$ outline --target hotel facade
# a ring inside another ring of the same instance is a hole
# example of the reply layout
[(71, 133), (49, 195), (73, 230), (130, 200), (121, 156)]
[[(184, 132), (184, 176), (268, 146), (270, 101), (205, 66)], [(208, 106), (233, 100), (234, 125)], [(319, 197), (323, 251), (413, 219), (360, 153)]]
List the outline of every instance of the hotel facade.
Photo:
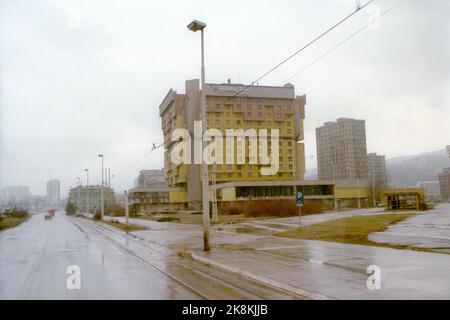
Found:
[[(223, 153), (232, 152), (236, 157), (234, 163), (216, 163), (209, 165), (209, 178), (212, 185), (234, 182), (238, 182), (290, 181), (303, 180), (305, 169), (305, 160), (303, 139), (306, 95), (296, 96), (294, 85), (288, 84), (282, 87), (266, 86), (249, 86), (229, 83), (219, 84), (206, 84), (205, 89), (207, 116), (207, 129), (218, 129), (225, 138), (227, 129), (257, 130), (265, 129), (269, 132), (276, 128), (279, 133), (279, 164), (276, 174), (270, 175), (262, 175), (260, 169), (266, 165), (255, 162), (248, 153), (249, 147), (249, 140), (244, 137), (244, 155), (234, 143), (233, 150), (227, 149), (224, 138)], [(173, 130), (186, 128), (194, 137), (194, 121), (200, 121), (201, 101), (200, 83), (198, 79), (185, 81), (185, 93), (178, 93), (173, 90), (169, 91), (159, 107), (164, 137), (165, 158), (164, 162), (165, 176), (169, 188), (173, 188), (179, 201), (185, 201), (188, 207), (194, 209), (200, 208), (202, 199), (201, 190), (200, 164), (175, 164), (172, 160), (171, 156), (173, 149), (178, 141), (172, 141)], [(268, 155), (272, 150), (272, 140), (268, 138)]]

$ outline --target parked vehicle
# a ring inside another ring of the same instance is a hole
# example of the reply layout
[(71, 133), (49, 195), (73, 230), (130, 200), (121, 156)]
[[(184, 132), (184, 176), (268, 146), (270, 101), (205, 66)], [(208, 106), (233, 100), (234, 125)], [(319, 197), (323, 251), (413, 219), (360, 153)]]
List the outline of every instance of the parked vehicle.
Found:
[(56, 210), (52, 208), (50, 209), (49, 209), (47, 214), (45, 216), (45, 220), (50, 220), (55, 217)]
[(50, 217), (55, 217), (56, 210), (52, 208), (48, 210), (48, 215), (52, 216)]

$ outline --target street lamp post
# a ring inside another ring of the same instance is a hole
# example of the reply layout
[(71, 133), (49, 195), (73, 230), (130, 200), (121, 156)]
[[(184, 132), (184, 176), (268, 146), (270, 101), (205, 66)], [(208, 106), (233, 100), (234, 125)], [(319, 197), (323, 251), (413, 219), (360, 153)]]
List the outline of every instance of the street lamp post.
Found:
[(82, 202), (81, 199), (81, 189), (82, 185), (81, 178), (79, 177), (77, 177), (78, 189), (77, 206), (81, 213)]
[(334, 197), (333, 201), (334, 209), (336, 210), (340, 209), (338, 207), (338, 203), (336, 195), (336, 187), (337, 183), (336, 178), (336, 165), (337, 161), (338, 160), (334, 159), (332, 161), (332, 177), (334, 185), (333, 195)]
[(124, 192), (124, 194), (125, 200), (124, 198), (125, 205), (125, 209), (126, 223), (127, 229), (129, 226), (129, 210), (128, 197), (128, 193), (126, 189)]
[[(209, 251), (210, 249), (209, 237), (210, 227), (209, 204), (209, 186), (208, 167), (202, 156), (201, 173), (202, 171), (202, 200), (203, 222), (204, 233), (203, 236), (204, 247), (204, 251)], [(197, 20), (194, 20), (186, 27), (191, 31), (195, 32), (200, 31), (201, 33), (201, 113), (200, 117), (202, 121), (202, 127), (203, 135), (207, 128), (207, 123), (205, 88), (205, 77), (204, 54), (204, 29), (206, 26), (206, 24)], [(206, 145), (204, 140), (202, 150), (204, 150)]]
[(98, 157), (100, 157), (102, 162), (102, 176), (101, 193), (101, 220), (103, 220), (104, 214), (104, 156), (103, 154), (99, 154)]
[(358, 208), (361, 208), (360, 190), (359, 185), (359, 170), (357, 170), (356, 174), (356, 178), (357, 194), (357, 202)]
[[(357, 196), (357, 207), (360, 208), (361, 208), (360, 192), (359, 185), (359, 169), (356, 169), (355, 172), (356, 176), (356, 180)], [(347, 174), (349, 178), (351, 174), (351, 168), (349, 167), (347, 167)]]
[(87, 213), (90, 213), (90, 204), (89, 191), (88, 187), (89, 189), (89, 169), (88, 170), (87, 168), (83, 170), (85, 171), (87, 175), (86, 188), (86, 195), (87, 209)]

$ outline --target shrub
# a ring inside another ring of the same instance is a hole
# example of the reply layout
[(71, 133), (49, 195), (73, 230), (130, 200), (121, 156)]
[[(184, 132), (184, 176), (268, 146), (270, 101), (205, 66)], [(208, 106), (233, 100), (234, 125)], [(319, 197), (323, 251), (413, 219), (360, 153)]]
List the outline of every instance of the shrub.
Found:
[(322, 212), (322, 206), (320, 202), (321, 201), (310, 200), (306, 200), (302, 209), (302, 215), (303, 213), (307, 214), (314, 213), (318, 213)]
[(105, 208), (105, 212), (112, 216), (124, 216), (125, 214), (125, 208), (119, 205), (115, 204), (116, 205), (110, 205)]
[(4, 211), (4, 213), (3, 213), (5, 217), (20, 218), (25, 218), (29, 217), (29, 214), (27, 210), (14, 207)]
[(298, 209), (295, 204), (293, 200), (257, 200), (259, 201), (254, 201), (246, 206), (244, 213), (246, 216), (253, 217), (263, 217), (277, 216), (281, 217), (288, 216), (292, 216), (298, 214)]
[(135, 203), (133, 203), (129, 208), (129, 215), (130, 217), (134, 217), (138, 216), (139, 206), (139, 204)]
[(74, 215), (76, 212), (77, 208), (75, 204), (76, 203), (74, 203), (70, 201), (68, 201), (65, 208), (65, 211), (67, 215)]
[(243, 209), (242, 206), (225, 203), (221, 208), (221, 214), (228, 215), (236, 215), (241, 214), (243, 213)]
[(99, 221), (97, 220), (101, 220), (101, 212), (102, 211), (98, 210), (94, 213), (93, 219)]
[(156, 221), (159, 222), (167, 222), (180, 221), (180, 219), (179, 218), (171, 217), (163, 217), (161, 218), (160, 218)]

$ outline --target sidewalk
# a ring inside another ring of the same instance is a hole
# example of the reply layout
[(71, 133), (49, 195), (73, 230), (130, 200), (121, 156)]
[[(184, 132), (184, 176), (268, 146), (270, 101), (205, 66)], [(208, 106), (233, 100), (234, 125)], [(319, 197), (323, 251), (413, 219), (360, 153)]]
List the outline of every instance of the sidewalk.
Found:
[[(211, 252), (195, 251), (192, 255), (193, 259), (227, 271), (236, 273), (272, 286), (299, 294), (312, 299), (450, 299), (450, 279), (449, 275), (450, 255), (419, 252), (386, 248), (361, 246), (319, 241), (300, 240), (281, 238), (270, 236), (240, 243), (241, 249), (226, 248), (213, 248)], [(378, 265), (381, 269), (381, 290), (368, 290), (366, 283), (369, 275), (365, 271), (369, 265)]]
[[(212, 251), (207, 253), (202, 251), (202, 229), (200, 225), (173, 223), (164, 223), (139, 219), (130, 219), (131, 223), (146, 226), (149, 230), (132, 232), (134, 236), (142, 241), (160, 245), (173, 253), (184, 251), (190, 251), (193, 259), (204, 264), (246, 277), (283, 290), (311, 299), (450, 299), (450, 278), (449, 273), (450, 255), (384, 248), (353, 245), (319, 241), (291, 239), (272, 236), (269, 229), (277, 225), (284, 224), (286, 228), (295, 228), (298, 217), (252, 221), (250, 227), (248, 222), (225, 225), (214, 225), (211, 230)], [(344, 212), (313, 215), (305, 216), (301, 223), (310, 224), (350, 216), (359, 215), (378, 214), (377, 209), (361, 209)], [(381, 269), (381, 290), (368, 290), (366, 283), (369, 275), (366, 271), (369, 265), (378, 265)], [(123, 222), (124, 218), (112, 217)], [(264, 227), (258, 229), (258, 224)]]

